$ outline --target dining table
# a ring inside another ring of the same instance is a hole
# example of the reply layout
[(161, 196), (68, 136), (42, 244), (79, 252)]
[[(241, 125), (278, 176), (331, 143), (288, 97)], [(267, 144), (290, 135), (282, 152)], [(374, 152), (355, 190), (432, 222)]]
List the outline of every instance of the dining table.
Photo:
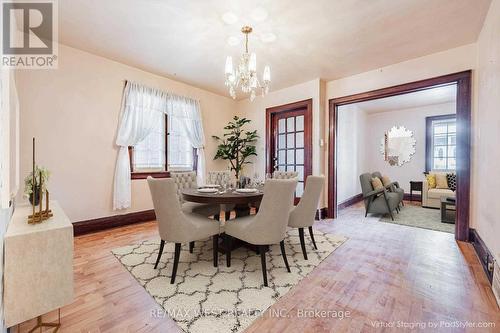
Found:
[[(218, 189), (212, 193), (202, 192), (198, 189), (193, 188), (189, 189), (184, 189), (182, 192), (182, 196), (184, 200), (189, 202), (210, 204), (229, 205), (235, 204), (236, 219), (237, 218), (250, 215), (250, 210), (252, 206), (257, 208), (262, 199), (263, 195), (262, 189), (257, 189), (253, 192), (249, 192), (243, 193), (233, 189), (223, 190)], [(232, 251), (242, 246), (257, 252), (257, 247), (238, 239), (234, 238), (231, 243), (231, 251)], [(224, 237), (221, 237), (218, 249), (222, 253), (226, 252)], [(229, 221), (225, 223), (232, 223)]]
[(249, 215), (251, 206), (255, 206), (259, 204), (263, 196), (263, 191), (260, 189), (255, 189), (255, 192), (240, 192), (234, 189), (224, 190), (217, 189), (213, 193), (202, 192), (198, 189), (192, 188), (190, 189), (184, 189), (182, 192), (182, 198), (186, 201), (197, 203), (228, 205), (234, 204), (235, 206), (236, 217), (241, 217)]

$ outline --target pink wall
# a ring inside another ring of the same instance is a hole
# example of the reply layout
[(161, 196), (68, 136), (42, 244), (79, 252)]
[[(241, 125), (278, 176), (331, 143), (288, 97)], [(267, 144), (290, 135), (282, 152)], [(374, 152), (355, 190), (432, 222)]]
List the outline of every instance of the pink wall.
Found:
[(477, 92), (478, 92), (477, 109), (474, 118), (475, 130), (473, 152), (474, 171), (472, 181), (472, 204), (473, 208), (471, 217), (479, 234), (489, 248), (496, 256), (496, 260), (500, 262), (500, 209), (499, 200), (500, 178), (498, 174), (500, 167), (500, 150), (498, 146), (500, 139), (500, 14), (500, 0), (493, 0), (478, 41)]
[[(206, 152), (207, 160), (207, 169), (225, 169), (226, 163), (211, 160), (215, 152), (216, 144), (209, 136), (220, 132), (225, 124), (235, 112), (236, 103), (231, 99), (208, 92), (204, 90), (162, 77), (60, 44), (59, 51), (59, 68), (55, 70), (42, 70), (18, 71), (17, 77), (21, 111), (20, 115), (21, 133), (21, 178), (25, 176), (31, 168), (31, 139), (34, 135), (37, 139), (37, 162), (47, 167), (52, 173), (49, 188), (52, 198), (58, 200), (72, 221), (77, 221), (130, 212), (151, 209), (152, 204), (148, 188), (145, 180), (132, 180), (132, 206), (129, 210), (112, 211), (112, 194), (114, 173), (118, 147), (114, 144), (118, 123), (123, 87), (126, 79), (135, 81), (181, 95), (192, 97), (200, 100), (207, 142)], [(22, 201), (21, 190), (17, 198)]]

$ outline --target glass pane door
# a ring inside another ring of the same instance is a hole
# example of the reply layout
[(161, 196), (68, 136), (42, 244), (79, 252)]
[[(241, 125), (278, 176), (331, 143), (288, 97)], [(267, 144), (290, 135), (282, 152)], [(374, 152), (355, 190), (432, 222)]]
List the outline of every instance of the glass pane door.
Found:
[(304, 114), (298, 114), (294, 111), (293, 113), (278, 115), (277, 120), (275, 146), (275, 162), (274, 166), (275, 170), (288, 171), (294, 171), (298, 173), (298, 183), (296, 191), (296, 197), (300, 198), (303, 194), (305, 177), (305, 145)]

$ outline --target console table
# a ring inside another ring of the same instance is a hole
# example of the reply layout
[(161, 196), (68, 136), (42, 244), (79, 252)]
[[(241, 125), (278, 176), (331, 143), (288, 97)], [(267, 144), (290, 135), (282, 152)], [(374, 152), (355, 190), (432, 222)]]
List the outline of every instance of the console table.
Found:
[(10, 327), (39, 316), (37, 324), (42, 324), (41, 315), (57, 309), (72, 302), (74, 297), (73, 290), (73, 227), (69, 219), (56, 201), (51, 201), (50, 205), (54, 216), (43, 222), (36, 224), (27, 224), (27, 217), (33, 211), (30, 205), (17, 206), (7, 229), (4, 240), (4, 312), (5, 326)]

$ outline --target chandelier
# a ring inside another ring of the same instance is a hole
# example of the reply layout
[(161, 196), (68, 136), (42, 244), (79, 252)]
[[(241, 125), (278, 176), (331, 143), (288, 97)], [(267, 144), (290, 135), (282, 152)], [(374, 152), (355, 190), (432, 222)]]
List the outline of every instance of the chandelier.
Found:
[(256, 90), (261, 90), (262, 96), (268, 93), (271, 75), (270, 74), (270, 67), (266, 65), (263, 72), (262, 79), (262, 84), (257, 77), (257, 69), (256, 54), (254, 53), (249, 54), (248, 49), (248, 36), (252, 31), (252, 27), (248, 26), (244, 26), (241, 31), (245, 36), (245, 52), (241, 55), (238, 67), (234, 71), (232, 57), (230, 56), (226, 57), (225, 70), (225, 85), (229, 87), (230, 96), (234, 99), (236, 99), (236, 91), (239, 86), (243, 92), (250, 95), (250, 100), (253, 101), (256, 95)]

